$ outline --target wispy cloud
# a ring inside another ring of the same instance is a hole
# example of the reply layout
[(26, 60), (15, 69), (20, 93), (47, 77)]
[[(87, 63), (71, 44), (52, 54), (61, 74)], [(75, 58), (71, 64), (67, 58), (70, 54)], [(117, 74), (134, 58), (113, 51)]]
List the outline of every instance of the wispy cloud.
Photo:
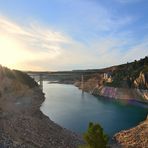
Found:
[[(38, 23), (32, 23), (24, 26), (14, 22), (4, 17), (0, 17), (0, 59), (0, 63), (13, 68), (29, 70), (29, 69), (36, 70), (65, 70), (78, 69), (95, 68), (99, 68), (114, 65), (125, 62), (133, 60), (148, 55), (148, 48), (147, 50), (148, 44), (148, 38), (146, 38), (139, 43), (135, 44), (135, 42), (131, 40), (129, 41), (129, 33), (121, 33), (120, 37), (115, 34), (109, 34), (100, 38), (94, 38), (86, 44), (83, 42), (76, 40), (69, 35), (65, 34), (65, 33), (58, 30), (53, 30), (49, 27), (41, 25)], [(126, 47), (126, 51), (122, 52), (124, 47)]]
[[(117, 13), (114, 9), (114, 11), (112, 11), (108, 9), (99, 3), (100, 4), (96, 4), (91, 1), (90, 0), (87, 4), (88, 4), (88, 8), (87, 15), (86, 14), (83, 18), (87, 17), (86, 18), (88, 23), (89, 22), (94, 28), (96, 28), (97, 31), (112, 31), (110, 32), (116, 31), (125, 26), (131, 23), (132, 23), (133, 19), (132, 16), (128, 15), (129, 16), (124, 16), (124, 18), (122, 17), (121, 19), (121, 15), (119, 18), (118, 11)], [(93, 10), (91, 10), (92, 12), (89, 11), (89, 9), (92, 4), (93, 6), (92, 5)], [(86, 1), (85, 4), (86, 5)]]
[[(31, 61), (35, 61), (47, 59), (49, 60), (56, 57), (60, 54), (60, 50), (64, 44), (67, 44), (71, 42), (71, 39), (66, 36), (67, 35), (60, 33), (62, 32), (55, 31), (49, 28), (36, 24), (31, 24), (27, 26), (22, 26), (13, 22), (6, 18), (1, 16), (0, 19), (0, 38), (3, 43), (3, 47), (1, 42), (1, 44), (0, 48), (1, 55), (2, 56), (0, 57), (9, 55), (10, 52), (13, 53), (15, 52), (15, 56), (13, 55), (10, 60), (13, 64), (13, 61), (18, 62)], [(0, 61), (3, 65), (3, 61), (5, 65), (4, 60), (0, 60)], [(14, 43), (14, 41), (17, 46), (13, 47)], [(8, 48), (7, 44), (11, 44)], [(5, 55), (3, 55), (4, 51), (5, 49)], [(1, 48), (6, 48), (4, 49)]]
[(134, 45), (130, 48), (128, 50), (124, 56), (124, 59), (127, 61), (132, 61), (133, 59), (137, 60), (135, 59), (139, 59), (143, 57), (148, 56), (148, 38), (143, 39), (140, 43)]
[(135, 3), (140, 2), (145, 0), (115, 0), (115, 1), (125, 4), (131, 3)]

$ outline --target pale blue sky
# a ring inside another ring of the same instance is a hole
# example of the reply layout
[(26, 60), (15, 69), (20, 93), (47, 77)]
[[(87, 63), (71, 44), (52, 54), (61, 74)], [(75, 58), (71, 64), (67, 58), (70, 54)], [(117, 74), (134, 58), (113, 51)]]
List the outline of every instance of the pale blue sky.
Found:
[[(0, 63), (9, 67), (26, 70), (62, 70), (83, 69), (100, 68), (132, 61), (136, 59), (142, 58), (148, 55), (148, 15), (147, 17), (148, 0), (0, 0), (0, 39), (1, 43), (0, 47), (1, 57)], [(9, 53), (15, 54), (12, 58), (10, 55), (10, 61), (6, 61), (5, 56)]]

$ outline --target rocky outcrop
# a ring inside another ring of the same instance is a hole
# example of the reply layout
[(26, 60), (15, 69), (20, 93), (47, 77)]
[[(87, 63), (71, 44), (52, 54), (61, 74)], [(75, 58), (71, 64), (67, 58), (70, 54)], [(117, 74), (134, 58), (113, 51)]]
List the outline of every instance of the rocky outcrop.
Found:
[(111, 98), (115, 99), (128, 100), (133, 100), (143, 102), (148, 103), (148, 90), (136, 89), (119, 88), (117, 88), (105, 86), (98, 88), (93, 92), (94, 95), (98, 95)]
[[(63, 128), (56, 124), (52, 121), (40, 111), (40, 107), (45, 98), (40, 88), (35, 85), (35, 87), (26, 85), (30, 82), (26, 75), (25, 81), (21, 76), (21, 81), (18, 79), (13, 77), (13, 78), (7, 76), (3, 74), (4, 75), (0, 75), (1, 80), (0, 83), (0, 147), (4, 148), (7, 147), (13, 148), (17, 147), (28, 148), (76, 148), (79, 144), (83, 142), (79, 136)], [(19, 73), (22, 77), (23, 74)], [(25, 82), (26, 79), (28, 82)], [(5, 68), (2, 69), (5, 70)]]
[(148, 89), (148, 73), (145, 73), (141, 72), (138, 78), (135, 79), (134, 82), (135, 87), (138, 88)]
[(121, 131), (121, 132), (116, 134), (114, 137), (114, 138), (118, 144), (119, 143), (122, 146), (120, 147), (127, 148), (147, 148), (148, 146), (148, 118), (143, 122), (141, 123), (137, 126), (128, 130)]
[(84, 82), (83, 87), (82, 89), (82, 85), (81, 82), (77, 81), (75, 84), (75, 86), (79, 87), (81, 89), (94, 95), (107, 97), (115, 99), (128, 100), (133, 100), (142, 102), (147, 103), (148, 103), (148, 90), (135, 88), (121, 88), (105, 86), (103, 84), (103, 80), (102, 80), (98, 82), (97, 79), (94, 78), (90, 79), (88, 81)]

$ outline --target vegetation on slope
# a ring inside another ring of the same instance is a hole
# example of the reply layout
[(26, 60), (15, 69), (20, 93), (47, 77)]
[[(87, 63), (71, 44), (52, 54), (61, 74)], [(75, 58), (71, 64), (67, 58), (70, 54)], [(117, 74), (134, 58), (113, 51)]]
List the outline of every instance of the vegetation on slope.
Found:
[[(134, 62), (121, 65), (117, 66), (116, 67), (112, 72), (112, 77), (113, 81), (111, 83), (107, 83), (104, 85), (107, 85), (115, 87), (127, 87), (132, 88), (130, 87), (135, 87), (134, 84), (134, 80), (138, 78), (140, 74), (140, 73), (144, 74), (145, 80), (147, 83), (148, 79), (148, 57), (143, 58), (145, 59), (141, 59), (138, 61), (135, 60)], [(143, 89), (147, 89), (146, 86), (142, 85), (139, 86)]]
[(31, 88), (38, 86), (38, 85), (34, 80), (34, 79), (29, 76), (25, 73), (17, 70), (11, 70), (5, 67), (2, 67), (0, 64), (0, 75), (1, 79), (3, 77), (8, 77), (8, 78), (17, 80), (21, 83), (30, 87)]

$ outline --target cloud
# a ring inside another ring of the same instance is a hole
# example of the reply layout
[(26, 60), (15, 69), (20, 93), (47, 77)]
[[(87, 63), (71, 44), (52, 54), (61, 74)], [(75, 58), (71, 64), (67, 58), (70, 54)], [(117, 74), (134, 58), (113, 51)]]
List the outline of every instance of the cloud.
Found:
[(88, 36), (95, 32), (99, 34), (98, 32), (110, 32), (119, 30), (121, 28), (125, 27), (125, 26), (130, 24), (133, 20), (132, 16), (129, 15), (127, 16), (123, 14), (121, 17), (122, 13), (119, 13), (119, 9), (118, 11), (115, 5), (114, 10), (112, 6), (109, 6), (103, 5), (103, 3), (99, 1), (93, 0), (78, 0), (74, 1), (68, 0), (62, 0), (60, 1), (56, 0), (57, 3), (56, 4), (61, 6), (65, 5), (67, 7), (64, 10), (60, 7), (61, 8), (58, 13), (55, 13), (58, 20), (56, 20), (56, 24), (58, 22), (60, 23), (55, 25), (58, 26), (58, 27), (67, 30), (71, 33), (74, 34), (78, 34), (81, 36), (86, 35), (84, 36)]
[[(133, 22), (133, 17), (129, 15), (128, 16), (124, 16), (124, 18), (120, 16), (118, 16), (118, 12), (116, 12), (116, 10), (112, 11), (111, 9), (108, 9), (102, 5), (98, 2), (97, 4), (92, 1), (88, 1), (87, 3), (86, 0), (84, 4), (85, 6), (87, 11), (84, 11), (82, 14), (82, 22), (84, 17), (84, 22), (85, 20), (87, 24), (89, 21), (89, 25), (94, 27), (93, 28), (97, 31), (112, 31), (110, 32), (116, 31), (125, 26)], [(90, 13), (90, 7), (92, 7), (93, 8)]]
[(146, 56), (148, 56), (148, 38), (145, 38), (144, 40), (139, 43), (135, 45), (130, 48), (129, 49), (124, 56), (124, 59), (127, 61), (133, 61), (135, 58), (136, 60), (142, 58)]
[[(1, 51), (0, 60), (1, 64), (3, 64), (7, 66), (11, 66), (15, 68), (14, 65), (28, 61), (39, 61), (47, 59), (49, 60), (53, 58), (56, 58), (59, 54), (60, 56), (60, 51), (63, 45), (71, 42), (71, 39), (66, 36), (67, 35), (60, 33), (62, 32), (55, 31), (49, 28), (36, 24), (31, 24), (27, 26), (23, 26), (15, 23), (6, 18), (1, 16), (0, 19), (0, 43), (1, 41), (0, 48), (0, 53)], [(13, 53), (13, 55), (9, 57), (9, 53)], [(7, 56), (8, 57), (10, 58), (8, 60)], [(10, 62), (7, 61), (12, 61)]]
[(99, 38), (96, 37), (87, 42), (87, 44), (81, 41), (76, 40), (69, 35), (65, 33), (58, 30), (53, 30), (49, 27), (41, 25), (38, 23), (30, 23), (30, 25), (22, 25), (14, 22), (4, 17), (0, 17), (0, 63), (12, 68), (26, 70), (63, 70), (82, 69), (101, 68), (105, 67), (119, 64), (141, 58), (148, 55), (148, 38), (146, 38), (139, 43), (135, 41), (130, 39), (130, 32), (119, 32), (120, 35), (115, 34), (117, 33), (108, 34)]
[(135, 3), (140, 2), (145, 0), (115, 0), (118, 2), (125, 4), (131, 3)]

